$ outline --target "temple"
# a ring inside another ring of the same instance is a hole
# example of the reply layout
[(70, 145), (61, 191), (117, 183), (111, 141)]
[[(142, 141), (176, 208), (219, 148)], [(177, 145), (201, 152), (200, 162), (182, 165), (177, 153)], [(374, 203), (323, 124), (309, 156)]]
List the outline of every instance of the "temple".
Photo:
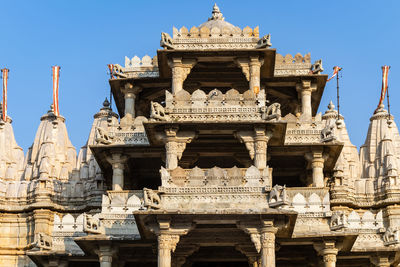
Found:
[(53, 107), (42, 117), (33, 143), (25, 155), (15, 140), (10, 116), (0, 122), (0, 266), (10, 266), (191, 267), (269, 267), (400, 266), (400, 135), (394, 119), (381, 105), (373, 112), (365, 142), (359, 151), (350, 141), (343, 116), (339, 114), (331, 102), (323, 114), (317, 112), (328, 76), (323, 73), (322, 60), (312, 62), (309, 54), (281, 55), (272, 47), (270, 34), (260, 35), (258, 27), (241, 29), (227, 22), (216, 4), (210, 18), (198, 27), (173, 29), (172, 34), (162, 33), (159, 49), (154, 57), (125, 57), (125, 65), (113, 64), (109, 82), (118, 113), (114, 113), (107, 99), (95, 115), (87, 142), (77, 153), (68, 136), (64, 117), (55, 113)]

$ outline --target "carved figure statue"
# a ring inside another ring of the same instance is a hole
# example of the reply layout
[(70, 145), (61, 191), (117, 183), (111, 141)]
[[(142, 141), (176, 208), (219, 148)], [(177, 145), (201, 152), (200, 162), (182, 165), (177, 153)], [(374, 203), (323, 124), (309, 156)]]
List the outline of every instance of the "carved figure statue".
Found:
[(346, 222), (346, 218), (344, 213), (340, 211), (338, 212), (333, 213), (332, 218), (331, 216), (330, 226), (332, 229), (336, 229), (343, 228), (345, 226)]
[(270, 105), (262, 108), (262, 113), (263, 111), (262, 118), (265, 120), (271, 120), (273, 119), (280, 120), (281, 116), (280, 104), (278, 103), (274, 103)]
[(88, 214), (84, 214), (84, 221), (83, 228), (84, 232), (93, 233), (97, 234), (100, 233), (101, 233), (100, 224), (100, 220), (97, 218), (93, 217), (93, 216)]
[(96, 127), (95, 130), (96, 131), (95, 136), (95, 141), (98, 143), (107, 144), (111, 144), (114, 137), (110, 135), (108, 131), (100, 127)]
[(322, 66), (322, 59), (315, 61), (313, 65), (312, 64), (310, 72), (313, 74), (320, 74), (324, 70)]
[(286, 185), (283, 186), (276, 184), (272, 189), (270, 192), (269, 197), (269, 202), (284, 202), (287, 200)]
[(256, 48), (261, 48), (270, 47), (271, 45), (270, 38), (271, 40), (271, 35), (269, 34), (267, 35), (266, 35), (259, 39), (259, 40), (257, 44)]
[(152, 190), (147, 188), (144, 188), (144, 206), (150, 208), (160, 209), (161, 207), (161, 200), (158, 194)]
[(385, 245), (395, 244), (399, 243), (399, 230), (397, 229), (391, 228), (393, 227), (388, 227), (386, 231), (383, 235), (383, 238)]
[(43, 249), (51, 249), (52, 247), (52, 238), (49, 236), (43, 233), (38, 233), (36, 239), (36, 247)]
[(161, 36), (160, 46), (167, 49), (174, 49), (172, 39), (169, 34), (163, 32), (162, 31)]
[(128, 77), (125, 73), (124, 75), (125, 68), (124, 68), (120, 65), (119, 64), (115, 64), (113, 68), (113, 72), (115, 76), (117, 76), (121, 78), (126, 78)]
[(167, 115), (166, 115), (164, 107), (160, 104), (156, 102), (152, 102), (151, 100), (151, 112), (150, 117), (154, 119), (157, 119), (163, 121), (168, 120), (169, 116)]
[(327, 124), (321, 131), (321, 138), (323, 142), (327, 142), (336, 139), (336, 137), (334, 135), (334, 131), (335, 125), (331, 123), (329, 124)]

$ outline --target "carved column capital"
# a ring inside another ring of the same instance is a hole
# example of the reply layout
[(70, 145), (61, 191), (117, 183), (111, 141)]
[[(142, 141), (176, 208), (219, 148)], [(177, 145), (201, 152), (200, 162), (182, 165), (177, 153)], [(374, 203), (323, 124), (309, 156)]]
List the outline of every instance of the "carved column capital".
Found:
[(338, 252), (341, 248), (342, 244), (340, 242), (339, 245), (336, 241), (332, 240), (324, 240), (326, 241), (317, 242), (313, 244), (314, 248), (317, 252), (318, 254), (322, 256), (324, 264), (325, 267), (332, 267), (336, 266), (337, 256)]
[(236, 138), (238, 138), (240, 142), (245, 144), (246, 148), (249, 151), (249, 155), (252, 160), (254, 159), (254, 166), (260, 169), (265, 169), (267, 166), (267, 145), (270, 138), (272, 137), (273, 133), (271, 130), (266, 130), (265, 127), (255, 127), (253, 132), (249, 131), (239, 131), (235, 133)]
[(196, 133), (193, 131), (185, 131), (179, 132), (179, 127), (168, 127), (164, 129), (164, 133), (158, 135), (158, 139), (165, 144), (166, 154), (166, 168), (171, 170), (176, 168), (178, 165), (178, 160), (180, 160), (186, 147), (186, 144), (191, 142), (196, 136)]
[(390, 253), (381, 252), (380, 254), (379, 252), (372, 256), (370, 258), (370, 262), (374, 265), (378, 267), (390, 267), (392, 263), (393, 263), (395, 259), (393, 256), (391, 257)]
[(106, 158), (109, 163), (111, 164), (113, 169), (124, 169), (124, 165), (128, 159), (129, 158), (125, 155), (121, 153), (114, 153), (112, 154)]
[(318, 86), (310, 81), (312, 80), (302, 80), (301, 82), (296, 84), (296, 90), (301, 93), (307, 94), (311, 94), (312, 92), (316, 91), (317, 87)]
[(183, 89), (183, 83), (187, 77), (193, 67), (197, 62), (195, 59), (183, 59), (180, 57), (173, 57), (168, 61), (168, 65), (171, 67), (172, 73), (172, 93), (175, 94), (181, 90)]
[(134, 85), (131, 83), (126, 83), (122, 89), (121, 90), (123, 94), (124, 92), (125, 97), (131, 97), (136, 98), (137, 94), (139, 94), (142, 90), (142, 88), (140, 86)]
[(168, 234), (160, 233), (157, 238), (160, 250), (161, 249), (168, 249), (174, 252), (179, 241), (180, 237), (179, 235), (175, 234)]
[(111, 267), (112, 265), (113, 255), (114, 257), (117, 251), (117, 248), (110, 245), (100, 245), (98, 249), (94, 250), (94, 252), (98, 255), (100, 264), (100, 267)]

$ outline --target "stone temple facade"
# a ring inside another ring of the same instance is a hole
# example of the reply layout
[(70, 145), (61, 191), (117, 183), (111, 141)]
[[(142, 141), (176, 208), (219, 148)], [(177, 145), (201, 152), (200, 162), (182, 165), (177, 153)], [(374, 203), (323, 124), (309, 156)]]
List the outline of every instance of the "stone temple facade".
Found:
[(109, 81), (119, 114), (112, 111), (107, 100), (96, 115), (86, 144), (78, 153), (69, 140), (64, 117), (56, 116), (51, 109), (41, 118), (35, 139), (26, 156), (15, 141), (11, 119), (0, 122), (0, 266), (93, 266), (224, 267), (249, 266), (253, 267), (296, 266), (400, 266), (400, 135), (394, 120), (381, 105), (373, 112), (365, 142), (359, 151), (350, 141), (344, 120), (331, 103), (322, 115), (317, 112), (327, 79), (320, 60), (312, 63), (309, 55), (282, 56), (271, 47), (270, 34), (260, 38), (258, 27), (241, 29), (225, 21), (218, 7), (214, 6), (211, 17), (198, 27), (173, 29), (172, 35), (161, 33), (161, 48), (155, 57), (125, 58), (125, 66), (113, 65), (113, 77)]

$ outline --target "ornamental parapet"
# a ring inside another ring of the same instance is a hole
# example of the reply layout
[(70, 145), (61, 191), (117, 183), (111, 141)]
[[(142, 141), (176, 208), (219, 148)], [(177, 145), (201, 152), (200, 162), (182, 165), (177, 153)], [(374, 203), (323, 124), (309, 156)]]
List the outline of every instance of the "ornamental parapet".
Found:
[(315, 115), (317, 116), (311, 118), (311, 121), (306, 120), (305, 121), (301, 115), (296, 117), (296, 116), (290, 113), (283, 118), (287, 123), (285, 138), (285, 145), (302, 144), (318, 144), (331, 142), (338, 141), (337, 135), (338, 130), (336, 125), (321, 118), (321, 114)]
[(192, 169), (185, 169), (178, 167), (173, 170), (168, 170), (162, 167), (160, 171), (161, 177), (161, 186), (164, 188), (195, 188), (240, 187), (263, 187), (269, 190), (271, 189), (272, 175), (272, 168), (267, 168), (263, 170), (260, 170), (254, 166), (247, 168), (237, 168), (236, 166), (232, 168), (223, 168), (215, 167), (208, 169), (203, 169), (196, 167)]
[(322, 66), (322, 60), (318, 60), (312, 65), (311, 60), (310, 53), (303, 56), (298, 52), (294, 57), (292, 55), (288, 54), (284, 56), (280, 54), (276, 54), (274, 76), (298, 76), (305, 75), (320, 74), (324, 70)]
[[(36, 179), (29, 181), (8, 181), (0, 180), (0, 210), (20, 210), (27, 209), (33, 204), (40, 205), (36, 203), (40, 200), (41, 204), (46, 205), (56, 205), (61, 210), (70, 208), (76, 206), (74, 209), (79, 209), (85, 206), (96, 205), (100, 204), (100, 196), (97, 192), (103, 190), (102, 185), (98, 183), (98, 181), (93, 179), (87, 180), (78, 180), (75, 175), (72, 179), (63, 181), (52, 179)], [(74, 172), (76, 176), (80, 173)]]
[(106, 128), (102, 127), (96, 127), (95, 131), (95, 140), (98, 145), (145, 145), (149, 145), (149, 141), (142, 123), (148, 121), (148, 119), (142, 116), (139, 116), (134, 119), (133, 124), (125, 124), (122, 120), (120, 124), (110, 125)]
[(179, 29), (174, 27), (172, 37), (167, 33), (162, 33), (161, 38), (161, 46), (167, 49), (210, 49), (248, 49), (265, 48), (271, 46), (269, 34), (259, 39), (259, 28), (258, 26), (253, 29), (247, 26), (243, 29), (236, 27), (210, 27), (206, 26), (198, 27), (193, 26), (189, 31), (185, 26)]
[(115, 78), (142, 78), (155, 77), (159, 77), (158, 61), (156, 56), (152, 58), (146, 55), (141, 59), (135, 55), (132, 59), (125, 57), (125, 65), (124, 67), (118, 64), (112, 65), (112, 76)]
[(280, 103), (274, 103), (266, 106), (265, 90), (261, 90), (256, 96), (250, 89), (241, 94), (235, 89), (231, 89), (224, 94), (220, 90), (216, 89), (212, 90), (208, 94), (199, 89), (191, 94), (184, 90), (179, 91), (175, 96), (166, 90), (165, 107), (155, 102), (151, 102), (151, 119), (159, 121), (189, 121), (193, 122), (200, 121), (256, 121), (279, 121), (281, 117)]

